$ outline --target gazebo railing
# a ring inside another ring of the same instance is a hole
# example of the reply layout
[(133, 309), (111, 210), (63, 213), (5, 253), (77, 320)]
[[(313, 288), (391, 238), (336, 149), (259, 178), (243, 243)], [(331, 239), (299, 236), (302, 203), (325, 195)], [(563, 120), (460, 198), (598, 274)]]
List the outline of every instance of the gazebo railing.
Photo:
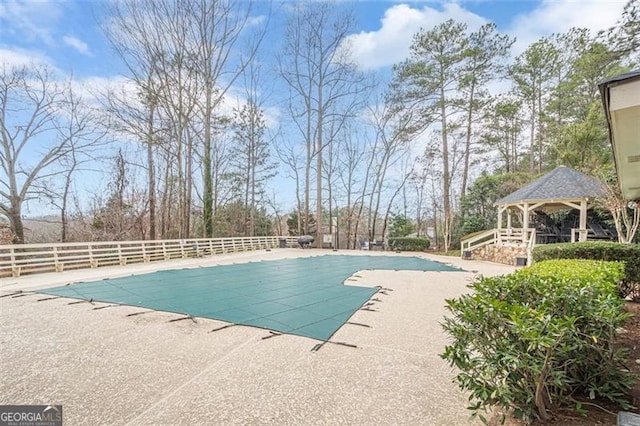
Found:
[(498, 237), (498, 229), (491, 229), (461, 241), (461, 256), (465, 258), (465, 252), (470, 252), (479, 247), (486, 245), (492, 244), (496, 244)]
[(587, 229), (582, 229), (572, 228), (571, 231), (571, 242), (574, 243), (578, 241), (586, 241), (588, 240), (588, 236), (589, 230)]
[(507, 228), (505, 229), (494, 229), (488, 230), (472, 237), (461, 241), (461, 256), (466, 257), (464, 252), (470, 252), (480, 247), (493, 244), (497, 245), (526, 246), (530, 252), (535, 244), (536, 232), (535, 228)]
[(506, 228), (504, 229), (498, 229), (497, 235), (497, 239), (496, 244), (501, 245), (528, 245), (530, 240), (535, 238), (535, 228)]

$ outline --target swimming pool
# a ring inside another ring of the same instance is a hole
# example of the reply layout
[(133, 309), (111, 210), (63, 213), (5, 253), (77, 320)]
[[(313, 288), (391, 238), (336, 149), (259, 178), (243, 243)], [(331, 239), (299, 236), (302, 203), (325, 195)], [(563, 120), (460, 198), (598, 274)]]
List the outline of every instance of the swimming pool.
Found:
[(251, 326), (326, 341), (359, 309), (377, 292), (378, 288), (344, 285), (345, 280), (358, 271), (375, 269), (382, 270), (461, 271), (444, 264), (416, 257), (395, 256), (324, 255), (308, 257), (163, 271), (45, 289), (37, 292), (50, 295), (134, 306), (224, 321), (235, 324)]

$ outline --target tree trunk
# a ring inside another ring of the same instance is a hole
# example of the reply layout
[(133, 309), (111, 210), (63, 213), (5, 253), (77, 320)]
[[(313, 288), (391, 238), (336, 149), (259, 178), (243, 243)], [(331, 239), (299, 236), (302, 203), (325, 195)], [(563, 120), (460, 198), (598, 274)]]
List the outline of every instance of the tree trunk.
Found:
[(322, 248), (323, 223), (322, 212), (322, 175), (323, 157), (322, 153), (323, 149), (322, 132), (322, 117), (321, 108), (320, 108), (318, 121), (317, 138), (317, 149), (316, 192), (316, 200), (317, 204), (316, 209), (316, 246)]
[(154, 129), (153, 125), (154, 117), (154, 111), (155, 107), (152, 103), (150, 111), (148, 125), (147, 157), (148, 169), (148, 188), (149, 210), (149, 240), (155, 240), (157, 236), (156, 231), (156, 182), (154, 158), (153, 152), (154, 136)]
[(536, 117), (536, 102), (535, 97), (532, 101), (532, 110), (530, 132), (530, 174), (534, 176), (535, 168), (534, 158), (535, 156), (535, 139)]
[(212, 162), (211, 155), (212, 143), (211, 128), (212, 124), (211, 115), (211, 104), (212, 88), (208, 81), (206, 85), (204, 120), (203, 157), (203, 221), (205, 238), (213, 238), (213, 194), (212, 171)]
[(311, 169), (312, 153), (314, 145), (314, 141), (312, 137), (311, 124), (311, 118), (309, 114), (307, 116), (307, 130), (306, 137), (307, 141), (306, 146), (307, 150), (306, 154), (305, 173), (305, 202), (304, 215), (303, 232), (305, 235), (309, 234), (310, 203), (310, 179)]
[[(465, 143), (464, 164), (461, 188), (461, 192), (460, 196), (461, 200), (466, 194), (468, 181), (470, 157), (472, 133), (473, 106), (475, 99), (475, 80), (470, 87), (469, 103), (467, 116), (466, 137)], [(464, 212), (464, 209), (461, 210)]]
[(183, 238), (189, 238), (191, 235), (191, 216), (192, 200), (193, 178), (193, 142), (191, 132), (187, 130), (186, 134), (187, 138), (186, 163), (185, 166), (186, 171), (185, 176), (185, 197), (184, 222)]
[(437, 199), (435, 195), (436, 193), (434, 180), (432, 178), (431, 182), (432, 190), (432, 197), (433, 215), (434, 235), (435, 243), (435, 247), (437, 248), (439, 247), (438, 236), (438, 217), (437, 210), (438, 206), (437, 203)]
[(65, 184), (63, 190), (62, 198), (61, 215), (61, 242), (64, 243), (68, 241), (68, 219), (67, 215), (68, 195), (71, 183), (72, 167), (67, 173), (65, 180)]
[(21, 210), (18, 197), (13, 197), (11, 200), (11, 206), (7, 216), (9, 220), (10, 224), (10, 228), (14, 236), (13, 240), (14, 244), (22, 244), (25, 242), (24, 237), (24, 227), (21, 215)]
[[(538, 174), (541, 174), (542, 172), (543, 153), (542, 148), (543, 148), (542, 135), (538, 127), (538, 136), (537, 134), (538, 140)], [(539, 115), (542, 108), (542, 96), (541, 92), (542, 88), (540, 87), (538, 91), (538, 102), (537, 109)], [(538, 118), (538, 124), (540, 121)]]
[(445, 251), (448, 251), (451, 236), (450, 221), (451, 216), (450, 195), (449, 157), (448, 142), (448, 134), (444, 87), (440, 86), (440, 108), (442, 128), (442, 138), (443, 170), (443, 191), (444, 229), (443, 227), (444, 247)]

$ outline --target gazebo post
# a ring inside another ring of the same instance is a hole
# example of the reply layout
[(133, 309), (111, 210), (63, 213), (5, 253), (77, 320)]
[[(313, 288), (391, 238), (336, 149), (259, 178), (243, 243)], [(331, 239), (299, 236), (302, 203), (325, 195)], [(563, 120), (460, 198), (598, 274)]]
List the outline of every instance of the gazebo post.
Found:
[(527, 243), (527, 235), (528, 235), (527, 231), (529, 227), (529, 203), (524, 203), (523, 218), (523, 241), (526, 245)]
[(510, 229), (512, 228), (512, 221), (511, 210), (509, 209), (507, 209), (507, 228)]
[(579, 241), (582, 242), (587, 240), (587, 229), (586, 231), (587, 223), (587, 200), (584, 199), (580, 201), (580, 221), (579, 226), (580, 224), (579, 235)]

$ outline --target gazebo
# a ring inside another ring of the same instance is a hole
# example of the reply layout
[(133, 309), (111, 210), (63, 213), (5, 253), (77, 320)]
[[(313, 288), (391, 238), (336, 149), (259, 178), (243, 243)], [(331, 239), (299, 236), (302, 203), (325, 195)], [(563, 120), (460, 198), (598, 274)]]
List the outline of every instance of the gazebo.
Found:
[[(460, 242), (462, 258), (477, 258), (501, 263), (520, 264), (531, 261), (531, 253), (537, 239), (536, 230), (531, 219), (532, 214), (552, 213), (560, 210), (575, 209), (579, 211), (579, 221), (577, 226), (570, 229), (570, 241), (586, 241), (589, 233), (587, 222), (587, 212), (592, 206), (594, 199), (606, 197), (605, 187), (599, 180), (567, 167), (561, 166), (494, 203), (498, 207), (497, 227), (472, 236)], [(521, 228), (512, 228), (514, 214), (520, 217)]]
[(579, 236), (578, 241), (586, 241), (588, 233), (587, 224), (587, 210), (592, 207), (591, 203), (594, 199), (606, 196), (603, 185), (599, 180), (567, 167), (560, 166), (552, 171), (494, 203), (498, 208), (497, 230), (502, 229), (504, 222), (504, 216), (506, 212), (506, 229), (512, 229), (512, 212), (516, 210), (522, 212), (522, 226), (525, 230), (530, 228), (530, 214), (539, 211), (548, 213), (569, 208), (579, 210), (579, 228), (572, 230), (570, 240), (575, 241), (576, 231)]

